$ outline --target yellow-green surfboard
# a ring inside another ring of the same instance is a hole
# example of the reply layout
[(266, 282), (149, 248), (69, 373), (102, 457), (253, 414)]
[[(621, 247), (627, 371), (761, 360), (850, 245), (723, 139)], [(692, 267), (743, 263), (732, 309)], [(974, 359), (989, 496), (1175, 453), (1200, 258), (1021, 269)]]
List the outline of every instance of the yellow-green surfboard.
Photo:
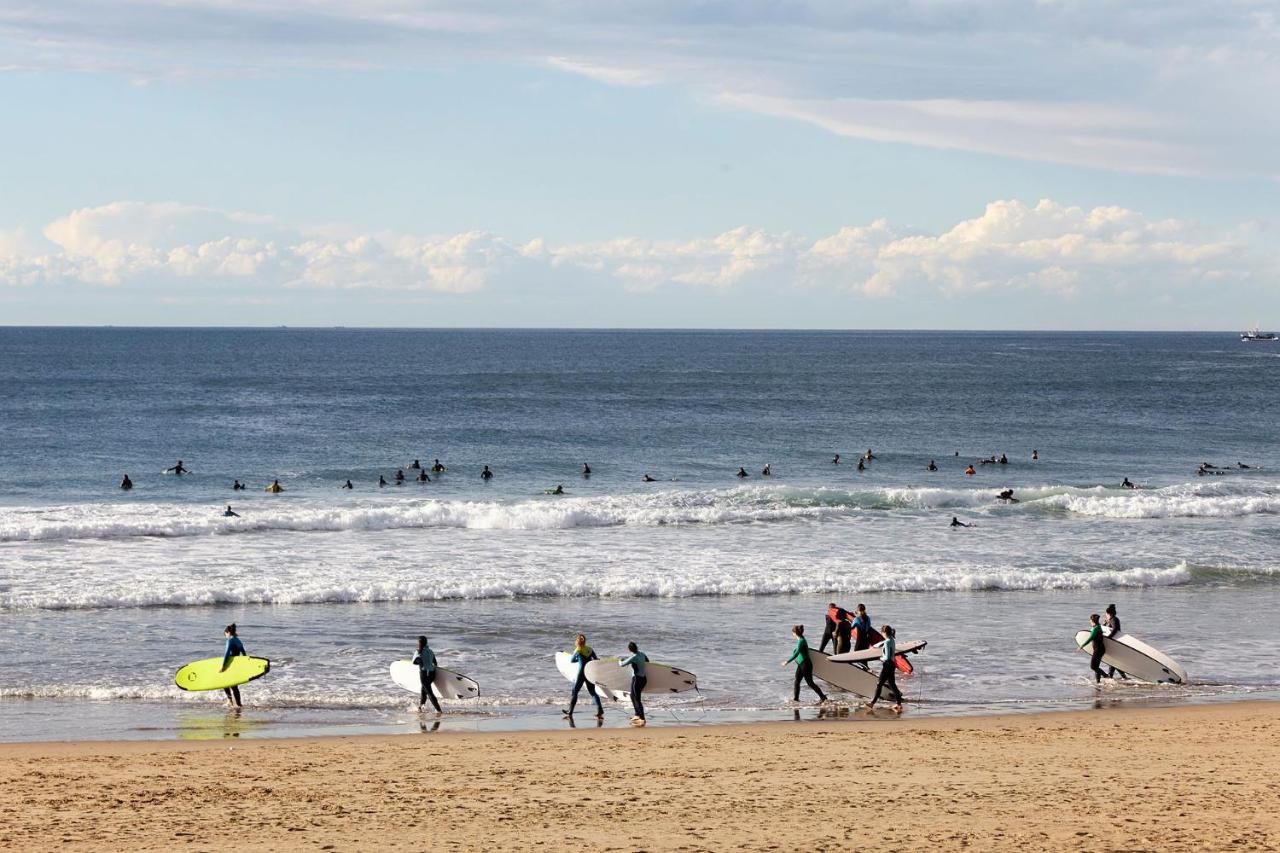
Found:
[(223, 658), (219, 657), (201, 660), (190, 663), (178, 670), (175, 676), (175, 683), (179, 688), (189, 691), (203, 691), (220, 689), (240, 685), (259, 678), (270, 671), (270, 661), (264, 658), (244, 656), (234, 656), (230, 661), (225, 671), (220, 671)]

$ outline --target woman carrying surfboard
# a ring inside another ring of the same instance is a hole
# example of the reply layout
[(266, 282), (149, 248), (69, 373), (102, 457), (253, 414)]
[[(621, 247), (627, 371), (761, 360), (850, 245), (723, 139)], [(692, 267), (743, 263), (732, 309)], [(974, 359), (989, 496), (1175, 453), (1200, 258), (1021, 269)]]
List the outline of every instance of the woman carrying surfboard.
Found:
[(793, 701), (799, 701), (800, 687), (802, 680), (806, 682), (811, 690), (818, 695), (820, 702), (826, 702), (826, 696), (816, 684), (813, 678), (813, 665), (807, 641), (804, 636), (804, 625), (794, 625), (791, 635), (797, 640), (792, 655), (782, 663), (784, 667), (793, 662), (797, 664), (794, 682)]
[(587, 663), (597, 659), (596, 652), (587, 644), (585, 634), (577, 634), (575, 638), (575, 644), (571, 662), (577, 666), (577, 673), (568, 710), (564, 712), (566, 716), (572, 717), (578, 700), (580, 690), (585, 686), (596, 707), (596, 719), (603, 719), (604, 715), (601, 700), (594, 684), (587, 680), (585, 670)]
[(896, 684), (896, 631), (891, 625), (883, 625), (879, 631), (885, 638), (875, 645), (881, 649), (881, 672), (875, 693), (871, 700), (866, 706), (869, 710), (876, 704), (885, 688), (889, 689), (891, 698), (895, 701), (893, 710), (900, 713), (902, 709), (902, 696)]
[[(224, 636), (226, 640), (220, 672), (225, 672), (230, 664), (233, 657), (242, 656), (248, 656), (244, 646), (237, 634), (237, 627), (235, 623), (230, 623), (224, 630)], [(223, 689), (227, 698), (226, 703), (228, 707), (242, 708), (241, 696), (237, 685)]]
[(1104, 637), (1100, 622), (1099, 614), (1091, 614), (1089, 634), (1080, 645), (1082, 649), (1087, 649), (1091, 651), (1090, 666), (1095, 675), (1095, 683), (1100, 683), (1104, 675), (1100, 665), (1105, 651)]
[(627, 648), (631, 655), (619, 661), (619, 667), (632, 666), (632, 676), (630, 688), (630, 694), (635, 714), (631, 721), (632, 725), (642, 727), (646, 725), (645, 712), (643, 707), (642, 694), (647, 682), (645, 668), (648, 661), (647, 655), (639, 650), (637, 645), (634, 641), (628, 643)]
[(437, 663), (434, 653), (429, 647), (427, 636), (419, 636), (417, 642), (417, 650), (412, 662), (419, 667), (421, 689), (419, 707), (420, 711), (429, 699), (437, 715), (442, 713), (441, 707), (438, 702), (431, 687), (436, 675)]

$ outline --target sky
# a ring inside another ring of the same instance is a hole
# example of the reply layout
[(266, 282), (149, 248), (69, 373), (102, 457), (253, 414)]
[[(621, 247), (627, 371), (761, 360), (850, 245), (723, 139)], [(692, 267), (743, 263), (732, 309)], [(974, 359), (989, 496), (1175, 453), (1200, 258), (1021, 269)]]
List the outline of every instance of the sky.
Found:
[(1280, 2), (843, 0), (629, 2), (353, 0), (6, 0), (0, 21), (0, 324), (1231, 330), (1280, 325)]

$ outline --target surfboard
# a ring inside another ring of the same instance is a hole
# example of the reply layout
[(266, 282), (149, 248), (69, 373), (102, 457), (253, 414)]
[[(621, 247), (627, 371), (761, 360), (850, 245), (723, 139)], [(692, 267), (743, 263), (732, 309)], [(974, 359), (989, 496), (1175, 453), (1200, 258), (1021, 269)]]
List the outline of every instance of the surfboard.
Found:
[(833, 662), (827, 654), (810, 649), (810, 656), (813, 666), (813, 673), (815, 677), (838, 689), (868, 698), (874, 696), (880, 675), (852, 663)]
[[(437, 666), (432, 684), (432, 692), (438, 699), (461, 700), (478, 697), (480, 693), (478, 683), (454, 671)], [(390, 675), (396, 684), (416, 695), (420, 695), (421, 680), (419, 667), (410, 660), (394, 661), (390, 666)]]
[[(578, 670), (578, 665), (572, 661), (572, 652), (561, 651), (556, 653), (555, 658), (557, 668), (565, 679), (572, 683), (576, 683)], [(601, 695), (614, 701), (620, 701), (620, 697), (615, 695), (610, 690), (604, 690)], [(620, 658), (612, 657), (599, 660), (608, 661), (615, 667)]]
[(188, 664), (179, 669), (175, 675), (175, 685), (186, 691), (204, 691), (220, 689), (241, 685), (261, 677), (270, 671), (270, 663), (268, 659), (240, 655), (231, 658), (225, 671), (221, 671), (222, 657), (199, 660)]
[[(901, 652), (895, 656), (894, 664), (899, 671), (905, 675), (913, 674), (914, 668), (903, 652)], [(878, 630), (872, 627), (869, 631), (870, 644), (873, 645), (883, 641), (884, 637)]]
[[(1104, 646), (1103, 663), (1122, 671), (1132, 678), (1153, 683), (1181, 684), (1188, 680), (1186, 670), (1171, 657), (1124, 632), (1116, 635), (1103, 635)], [(1074, 635), (1077, 647), (1081, 647), (1091, 631), (1083, 630)]]
[[(880, 659), (880, 650), (875, 648), (869, 648), (863, 650), (828, 656), (832, 662), (866, 662)], [(901, 642), (897, 644), (897, 652), (895, 658), (901, 656), (918, 652), (924, 649), (927, 645), (927, 641), (920, 640), (908, 642)]]
[[(586, 664), (585, 676), (596, 686), (620, 701), (630, 699), (631, 668), (618, 665), (621, 658), (599, 658)], [(647, 682), (644, 691), (645, 695), (672, 694), (697, 689), (696, 676), (689, 672), (660, 662), (649, 661), (646, 667)]]

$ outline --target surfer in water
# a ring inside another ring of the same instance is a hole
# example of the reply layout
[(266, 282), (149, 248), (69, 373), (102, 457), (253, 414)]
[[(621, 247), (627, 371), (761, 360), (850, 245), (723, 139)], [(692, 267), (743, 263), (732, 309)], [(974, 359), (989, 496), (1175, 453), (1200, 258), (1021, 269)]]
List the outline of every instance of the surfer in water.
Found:
[(931, 459), (925, 469), (931, 472), (937, 472), (938, 468), (935, 461)]
[(419, 636), (417, 640), (417, 650), (412, 662), (419, 667), (421, 688), (419, 710), (423, 710), (426, 703), (429, 700), (437, 715), (443, 713), (431, 687), (436, 673), (437, 663), (434, 652), (429, 648), (427, 636)]
[(396, 473), (394, 478), (397, 485), (402, 485), (405, 480), (405, 475), (403, 469), (398, 469)]
[[(1107, 636), (1117, 636), (1121, 631), (1121, 621), (1117, 614), (1116, 604), (1110, 603), (1104, 612), (1105, 614), (1101, 621), (1101, 627), (1106, 630)], [(1117, 670), (1114, 666), (1109, 666), (1108, 677), (1114, 679), (1118, 674), (1121, 679), (1127, 680), (1127, 674), (1121, 670)]]
[(864, 471), (866, 467), (863, 460), (860, 458), (857, 463), (856, 470), (860, 471)]
[(1039, 457), (1038, 454), (1038, 450), (1033, 449), (1031, 457), (1032, 461), (1038, 461)]
[(598, 658), (595, 652), (587, 643), (585, 635), (578, 633), (575, 637), (575, 643), (571, 662), (577, 665), (577, 674), (572, 692), (570, 706), (563, 714), (572, 718), (581, 689), (585, 686), (596, 707), (596, 719), (603, 719), (604, 715), (601, 700), (594, 684), (587, 680), (585, 674), (585, 668), (587, 663)]
[(826, 703), (826, 696), (813, 680), (813, 668), (810, 650), (804, 637), (804, 625), (793, 625), (792, 635), (797, 642), (790, 657), (780, 665), (784, 667), (793, 662), (797, 664), (794, 682), (793, 701), (799, 701), (800, 688), (802, 680), (807, 683), (810, 689), (818, 695), (820, 703)]
[(973, 525), (969, 523), (962, 522), (956, 517), (954, 515), (949, 526), (953, 528), (959, 527), (966, 528), (973, 526)]
[(881, 670), (875, 694), (866, 707), (870, 710), (878, 702), (884, 689), (888, 688), (890, 697), (894, 702), (893, 710), (900, 714), (902, 710), (902, 696), (896, 684), (896, 666), (895, 662), (896, 650), (896, 631), (891, 625), (883, 625), (880, 630), (884, 639), (875, 645), (881, 649), (880, 659), (881, 663)]
[(379, 475), (378, 485), (380, 488), (388, 485), (388, 484), (383, 475)]
[(1011, 503), (1015, 503), (1019, 501), (1014, 496), (1014, 489), (1006, 489), (997, 494), (997, 500)]
[(420, 470), (421, 468), (420, 460), (415, 459), (409, 467), (412, 470)]
[(433, 460), (433, 464), (431, 468), (432, 473), (436, 473), (438, 474), (443, 472), (446, 470), (445, 468), (438, 458)]
[(120, 484), (119, 488), (122, 490), (131, 490), (133, 487), (133, 483), (128, 474), (125, 474)]
[(340, 488), (342, 489), (353, 490), (354, 487), (352, 481), (348, 478)]
[(971, 463), (965, 470), (965, 475), (972, 476), (976, 475), (976, 470)]
[[(226, 671), (233, 657), (247, 655), (244, 645), (237, 635), (237, 627), (234, 622), (225, 627), (224, 631), (225, 643), (223, 660), (219, 672)], [(242, 708), (241, 697), (238, 686), (224, 688), (227, 707)]]
[(588, 463), (584, 462), (582, 465), (582, 474), (584, 478), (588, 478), (592, 475), (592, 471)]
[(420, 469), (417, 478), (416, 478), (418, 482), (430, 482), (430, 479), (425, 469)]
[(771, 463), (766, 463), (763, 468), (761, 472), (761, 476), (771, 476)]
[(840, 464), (840, 454), (836, 453), (830, 463), (836, 465)]
[(166, 469), (166, 473), (172, 473), (180, 476), (184, 474), (189, 473), (189, 469), (185, 468), (182, 460), (178, 460), (175, 466)]
[(240, 517), (238, 513), (237, 513), (232, 509), (231, 505), (227, 505), (222, 515), (225, 517)]
[(1090, 631), (1084, 642), (1081, 644), (1081, 648), (1091, 652), (1090, 668), (1095, 675), (1095, 683), (1100, 683), (1104, 675), (1100, 665), (1105, 649), (1102, 629), (1100, 623), (1100, 618), (1098, 614), (1091, 614), (1090, 619)]
[(642, 727), (646, 725), (646, 721), (642, 698), (642, 694), (647, 682), (645, 668), (648, 661), (647, 655), (639, 650), (637, 645), (634, 641), (628, 643), (627, 648), (631, 655), (619, 661), (619, 667), (631, 666), (632, 670), (632, 675), (630, 687), (630, 694), (633, 705), (634, 715), (631, 721), (632, 725)]
[(1138, 487), (1133, 483), (1125, 476), (1121, 484), (1121, 488), (1130, 489), (1135, 489)]
[(486, 482), (493, 478), (493, 473), (490, 469), (488, 465), (484, 465), (480, 476), (482, 480)]
[(278, 479), (274, 479), (272, 484), (265, 488), (266, 492), (275, 494), (284, 492), (285, 490), (279, 483)]
[(233, 491), (239, 491), (246, 490), (246, 486), (237, 479), (233, 480)]
[(868, 448), (863, 458), (868, 461), (878, 458), (873, 454), (872, 449)]
[(547, 491), (548, 494), (555, 495), (564, 495), (565, 493), (562, 484), (558, 484), (555, 488)]
[(652, 482), (656, 482), (656, 479), (652, 477), (647, 473), (642, 477), (642, 482), (650, 483)]
[(741, 479), (750, 476), (741, 465), (736, 474), (737, 477)]

